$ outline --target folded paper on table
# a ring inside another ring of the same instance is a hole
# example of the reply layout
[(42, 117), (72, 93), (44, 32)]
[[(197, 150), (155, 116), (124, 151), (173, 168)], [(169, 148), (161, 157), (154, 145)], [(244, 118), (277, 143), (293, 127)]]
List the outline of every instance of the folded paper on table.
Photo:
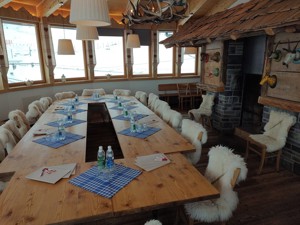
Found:
[(70, 163), (72, 164), (67, 164), (54, 166), (46, 167), (42, 167), (30, 174), (26, 176), (26, 178), (38, 181), (54, 184), (58, 181), (63, 178), (69, 178), (72, 173), (74, 173), (75, 167), (76, 167), (76, 163)]
[(52, 133), (56, 131), (56, 129), (38, 129), (34, 131), (33, 136), (37, 136), (46, 135), (50, 133)]
[(149, 155), (136, 157), (135, 164), (146, 171), (150, 171), (158, 168), (168, 164), (171, 162), (166, 156), (165, 154), (161, 153), (156, 153), (158, 154), (153, 154)]

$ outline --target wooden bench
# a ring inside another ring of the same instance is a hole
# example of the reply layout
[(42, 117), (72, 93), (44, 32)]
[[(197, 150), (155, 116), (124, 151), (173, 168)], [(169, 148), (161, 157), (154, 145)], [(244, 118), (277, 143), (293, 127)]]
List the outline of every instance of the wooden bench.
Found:
[(171, 84), (159, 84), (158, 87), (159, 93), (159, 97), (165, 99), (170, 105), (170, 97), (176, 97), (176, 98), (178, 97), (177, 84), (175, 83)]

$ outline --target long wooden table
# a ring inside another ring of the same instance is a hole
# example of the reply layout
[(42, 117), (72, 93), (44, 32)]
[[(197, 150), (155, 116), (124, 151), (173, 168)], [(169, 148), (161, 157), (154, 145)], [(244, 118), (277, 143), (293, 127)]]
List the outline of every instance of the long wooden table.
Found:
[[(63, 179), (54, 185), (26, 179), (26, 175), (43, 166), (50, 166), (77, 162), (76, 176), (92, 167), (96, 162), (85, 163), (85, 150), (86, 142), (85, 138), (59, 148), (55, 149), (32, 142), (37, 137), (32, 136), (35, 130), (43, 128), (50, 128), (46, 124), (64, 116), (53, 112), (55, 104), (49, 108), (0, 165), (0, 173), (15, 172), (5, 190), (0, 196), (0, 224), (43, 224), (83, 222), (125, 214), (157, 209), (163, 207), (180, 205), (189, 202), (217, 197), (219, 193), (185, 158), (180, 152), (193, 150), (193, 146), (152, 112), (133, 98), (129, 98), (139, 106), (135, 111), (150, 115), (140, 122), (152, 122), (162, 130), (143, 140), (117, 134), (125, 158), (116, 162), (135, 169), (139, 169), (134, 163), (134, 156), (143, 155), (159, 152), (167, 153), (172, 163), (150, 172), (144, 172), (122, 189), (110, 199), (105, 198), (68, 183), (68, 179)], [(66, 130), (77, 134), (86, 135), (86, 122), (66, 129)], [(116, 132), (128, 127), (129, 121), (113, 120)], [(74, 118), (86, 120), (87, 112), (75, 114)], [(122, 111), (109, 110), (112, 119)], [(107, 103), (108, 108), (113, 107), (114, 103)], [(87, 108), (87, 105), (83, 105), (79, 108)]]

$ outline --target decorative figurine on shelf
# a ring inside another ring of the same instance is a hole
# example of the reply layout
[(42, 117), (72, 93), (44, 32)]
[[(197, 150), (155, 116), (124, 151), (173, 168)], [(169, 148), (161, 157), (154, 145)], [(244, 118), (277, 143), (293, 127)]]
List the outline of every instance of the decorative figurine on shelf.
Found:
[(107, 79), (110, 79), (111, 78), (111, 74), (106, 74)]
[(209, 55), (206, 53), (201, 53), (201, 60), (203, 63), (203, 60), (206, 64), (207, 63), (209, 59)]
[(62, 74), (61, 79), (61, 80), (64, 84), (66, 82), (66, 78), (64, 74)]
[[(293, 50), (291, 50), (290, 42), (288, 39), (288, 49), (284, 48), (283, 49), (288, 52), (285, 57), (282, 64), (286, 66), (288, 69), (288, 64), (293, 61), (295, 60), (299, 60), (300, 58), (300, 54), (296, 52), (297, 48), (299, 42), (297, 42), (297, 44), (295, 46)], [(298, 59), (296, 58), (297, 56), (298, 58)]]
[(279, 44), (280, 44), (280, 42), (279, 40), (275, 47), (275, 49), (274, 49), (269, 57), (271, 59), (276, 60), (274, 61), (279, 62), (282, 58), (282, 54), (281, 50), (279, 50), (277, 49)]
[(275, 75), (271, 75), (267, 74), (269, 75), (265, 75), (260, 82), (260, 85), (264, 85), (266, 82), (271, 88), (275, 88), (277, 84), (277, 76)]

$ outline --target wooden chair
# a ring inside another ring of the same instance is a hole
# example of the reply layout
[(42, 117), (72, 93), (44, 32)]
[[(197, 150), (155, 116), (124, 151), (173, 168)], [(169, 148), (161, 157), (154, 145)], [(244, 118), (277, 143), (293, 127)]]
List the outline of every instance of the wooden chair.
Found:
[(201, 88), (200, 90), (197, 86), (197, 83), (189, 83), (189, 88), (192, 99), (192, 107), (196, 107), (195, 106), (198, 101), (199, 103), (198, 102), (199, 106), (202, 100), (202, 93)]
[(66, 92), (60, 92), (55, 94), (55, 96), (56, 100), (60, 100), (70, 98), (74, 98), (76, 95), (77, 94), (73, 91), (68, 91)]
[(194, 165), (196, 165), (199, 161), (201, 156), (202, 146), (204, 144), (207, 142), (207, 132), (205, 128), (200, 124), (194, 121), (187, 119), (183, 119), (182, 122), (182, 128), (181, 133), (183, 137), (184, 137), (193, 144), (196, 149), (196, 151), (195, 152), (187, 153), (185, 155), (190, 162)]
[(220, 197), (216, 199), (197, 202), (187, 204), (177, 210), (177, 214), (175, 224), (178, 224), (182, 218), (187, 224), (192, 225), (203, 222), (209, 223), (214, 222), (219, 222), (222, 224), (226, 224), (226, 223), (232, 215), (238, 204), (238, 195), (233, 189), (235, 185), (241, 181), (246, 179), (247, 171), (246, 165), (243, 158), (233, 153), (232, 150), (224, 146), (216, 146), (211, 148), (208, 154), (209, 156), (209, 162), (205, 173), (205, 177), (220, 191)]
[(147, 106), (148, 102), (148, 100), (147, 93), (142, 91), (136, 91), (135, 96), (136, 99), (140, 101), (140, 102), (146, 106)]
[(12, 110), (14, 111), (10, 111), (8, 115), (8, 118), (15, 123), (15, 125), (19, 132), (21, 136), (21, 138), (27, 133), (30, 128), (30, 125), (28, 119), (27, 119), (25, 114), (20, 110)]
[(17, 143), (17, 142), (14, 137), (11, 131), (5, 128), (5, 126), (1, 126), (0, 129), (0, 162), (4, 159), (7, 154), (10, 153)]
[(189, 85), (188, 83), (178, 83), (177, 86), (178, 97), (179, 109), (183, 110), (184, 104), (187, 103), (188, 103), (191, 108), (192, 104), (192, 97), (190, 92)]
[(100, 89), (83, 89), (82, 94), (82, 96), (90, 96), (94, 95), (92, 94), (96, 92), (97, 93), (101, 96), (101, 95), (105, 95), (106, 93), (104, 89), (102, 88), (98, 88)]
[(211, 94), (205, 94), (207, 95), (202, 95), (202, 102), (199, 108), (197, 109), (193, 109), (188, 111), (188, 114), (191, 119), (196, 121), (200, 123), (207, 128), (210, 129), (212, 128), (211, 120), (212, 108), (214, 104), (214, 101), (215, 95)]
[(265, 159), (270, 158), (276, 158), (276, 171), (279, 171), (280, 162), (280, 158), (282, 151), (282, 149), (285, 145), (289, 130), (296, 122), (296, 117), (286, 113), (272, 110), (270, 113), (269, 121), (264, 128), (265, 132), (262, 134), (255, 134), (249, 135), (247, 142), (247, 147), (245, 157), (247, 160), (248, 156), (250, 150), (260, 155), (260, 163), (259, 168), (257, 174), (261, 174)]
[(39, 119), (42, 114), (42, 112), (36, 103), (36, 101), (33, 102), (28, 105), (28, 111), (26, 113), (26, 117), (31, 127), (38, 119)]
[(41, 97), (39, 101), (40, 101), (43, 107), (43, 111), (46, 111), (52, 103), (52, 98), (50, 97)]
[(113, 95), (122, 96), (130, 96), (131, 95), (131, 91), (130, 90), (122, 89), (114, 89), (113, 91)]
[(181, 129), (183, 117), (182, 114), (174, 110), (171, 110), (169, 111), (170, 115), (169, 125), (172, 126), (179, 134), (181, 131)]
[(154, 110), (154, 108), (156, 100), (160, 99), (159, 98), (158, 96), (152, 93), (149, 94), (148, 103), (148, 108), (150, 108), (153, 112)]

